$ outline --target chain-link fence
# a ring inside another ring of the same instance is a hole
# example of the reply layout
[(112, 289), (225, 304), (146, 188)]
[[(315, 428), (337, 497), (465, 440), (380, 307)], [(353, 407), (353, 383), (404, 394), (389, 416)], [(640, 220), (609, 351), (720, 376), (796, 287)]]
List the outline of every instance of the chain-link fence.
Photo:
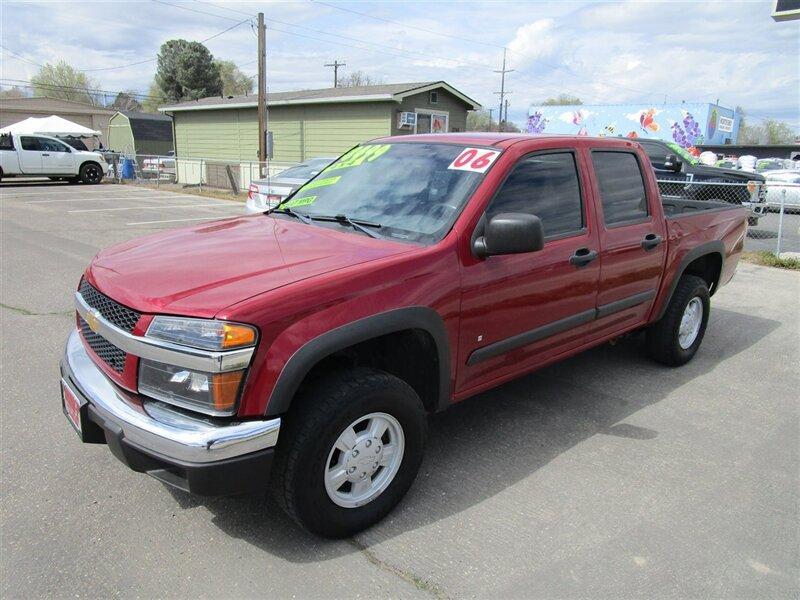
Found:
[(159, 186), (163, 184), (177, 184), (187, 187), (196, 187), (201, 190), (205, 187), (228, 190), (234, 193), (247, 193), (250, 182), (271, 177), (297, 163), (271, 161), (267, 162), (216, 159), (138, 154), (109, 153), (104, 154), (110, 166), (109, 178), (116, 181)]
[(678, 180), (664, 180), (657, 180), (663, 198), (677, 198), (689, 200), (726, 203), (742, 205), (748, 209), (748, 229), (745, 249), (751, 251), (767, 250), (777, 255), (783, 252), (800, 252), (800, 184), (778, 181), (769, 181), (765, 184), (757, 181), (741, 182)]

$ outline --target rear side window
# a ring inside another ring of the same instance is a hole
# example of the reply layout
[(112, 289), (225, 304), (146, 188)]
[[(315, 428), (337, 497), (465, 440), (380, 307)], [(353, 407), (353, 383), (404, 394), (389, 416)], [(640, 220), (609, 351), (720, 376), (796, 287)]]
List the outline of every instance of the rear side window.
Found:
[(45, 138), (38, 138), (39, 149), (43, 151), (54, 152), (70, 152), (66, 145), (60, 142), (51, 139)]
[(39, 151), (38, 138), (34, 137), (26, 136), (20, 137), (21, 145), (23, 150), (34, 151)]
[(606, 152), (600, 151), (592, 153), (593, 164), (599, 185), (605, 224), (612, 225), (642, 219), (648, 217), (648, 209), (644, 183), (639, 163), (634, 154), (625, 152)]
[(487, 218), (506, 212), (528, 213), (538, 216), (541, 220), (546, 238), (580, 231), (584, 224), (580, 188), (575, 159), (572, 153), (565, 152), (530, 156), (516, 165), (487, 210)]

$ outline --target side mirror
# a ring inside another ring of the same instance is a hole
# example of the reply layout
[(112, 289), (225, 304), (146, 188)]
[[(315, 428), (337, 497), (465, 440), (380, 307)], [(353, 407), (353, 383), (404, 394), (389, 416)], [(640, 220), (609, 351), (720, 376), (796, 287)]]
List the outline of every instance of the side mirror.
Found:
[(494, 216), (485, 227), (483, 235), (476, 238), (473, 244), (473, 250), (476, 256), (483, 258), (494, 255), (516, 254), (538, 251), (544, 248), (544, 230), (539, 217), (525, 213), (503, 213)]
[(665, 169), (676, 172), (680, 171), (682, 167), (682, 161), (679, 157), (674, 154), (670, 154), (666, 156), (664, 164)]

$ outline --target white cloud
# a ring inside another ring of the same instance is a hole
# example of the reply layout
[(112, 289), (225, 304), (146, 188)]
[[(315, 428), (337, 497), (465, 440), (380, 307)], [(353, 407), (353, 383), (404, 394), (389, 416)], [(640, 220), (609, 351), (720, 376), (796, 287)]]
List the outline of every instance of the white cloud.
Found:
[(526, 66), (536, 59), (551, 55), (556, 47), (556, 37), (553, 31), (555, 22), (551, 17), (534, 21), (517, 29), (514, 39), (507, 46), (514, 59), (515, 65)]

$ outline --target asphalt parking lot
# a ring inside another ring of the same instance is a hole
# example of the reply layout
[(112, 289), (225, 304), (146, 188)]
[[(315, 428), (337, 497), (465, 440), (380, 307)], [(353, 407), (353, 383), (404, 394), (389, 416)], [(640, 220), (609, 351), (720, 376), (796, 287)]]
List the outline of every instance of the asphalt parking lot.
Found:
[(1, 490), (0, 595), (4, 598), (77, 597), (459, 598), (463, 597), (610, 598), (796, 598), (800, 592), (800, 423), (797, 398), (800, 387), (800, 274), (741, 263), (735, 280), (716, 296), (705, 341), (694, 361), (679, 369), (661, 367), (644, 359), (639, 336), (604, 346), (467, 401), (433, 418), (425, 463), (408, 497), (384, 522), (350, 540), (324, 541), (299, 531), (269, 498), (251, 497), (206, 500), (191, 497), (123, 467), (104, 446), (81, 445), (61, 412), (57, 367), (66, 336), (74, 324), (71, 295), (86, 264), (101, 247), (157, 230), (242, 213), (242, 204), (124, 186), (4, 185), (0, 185), (1, 324), (0, 375)]

